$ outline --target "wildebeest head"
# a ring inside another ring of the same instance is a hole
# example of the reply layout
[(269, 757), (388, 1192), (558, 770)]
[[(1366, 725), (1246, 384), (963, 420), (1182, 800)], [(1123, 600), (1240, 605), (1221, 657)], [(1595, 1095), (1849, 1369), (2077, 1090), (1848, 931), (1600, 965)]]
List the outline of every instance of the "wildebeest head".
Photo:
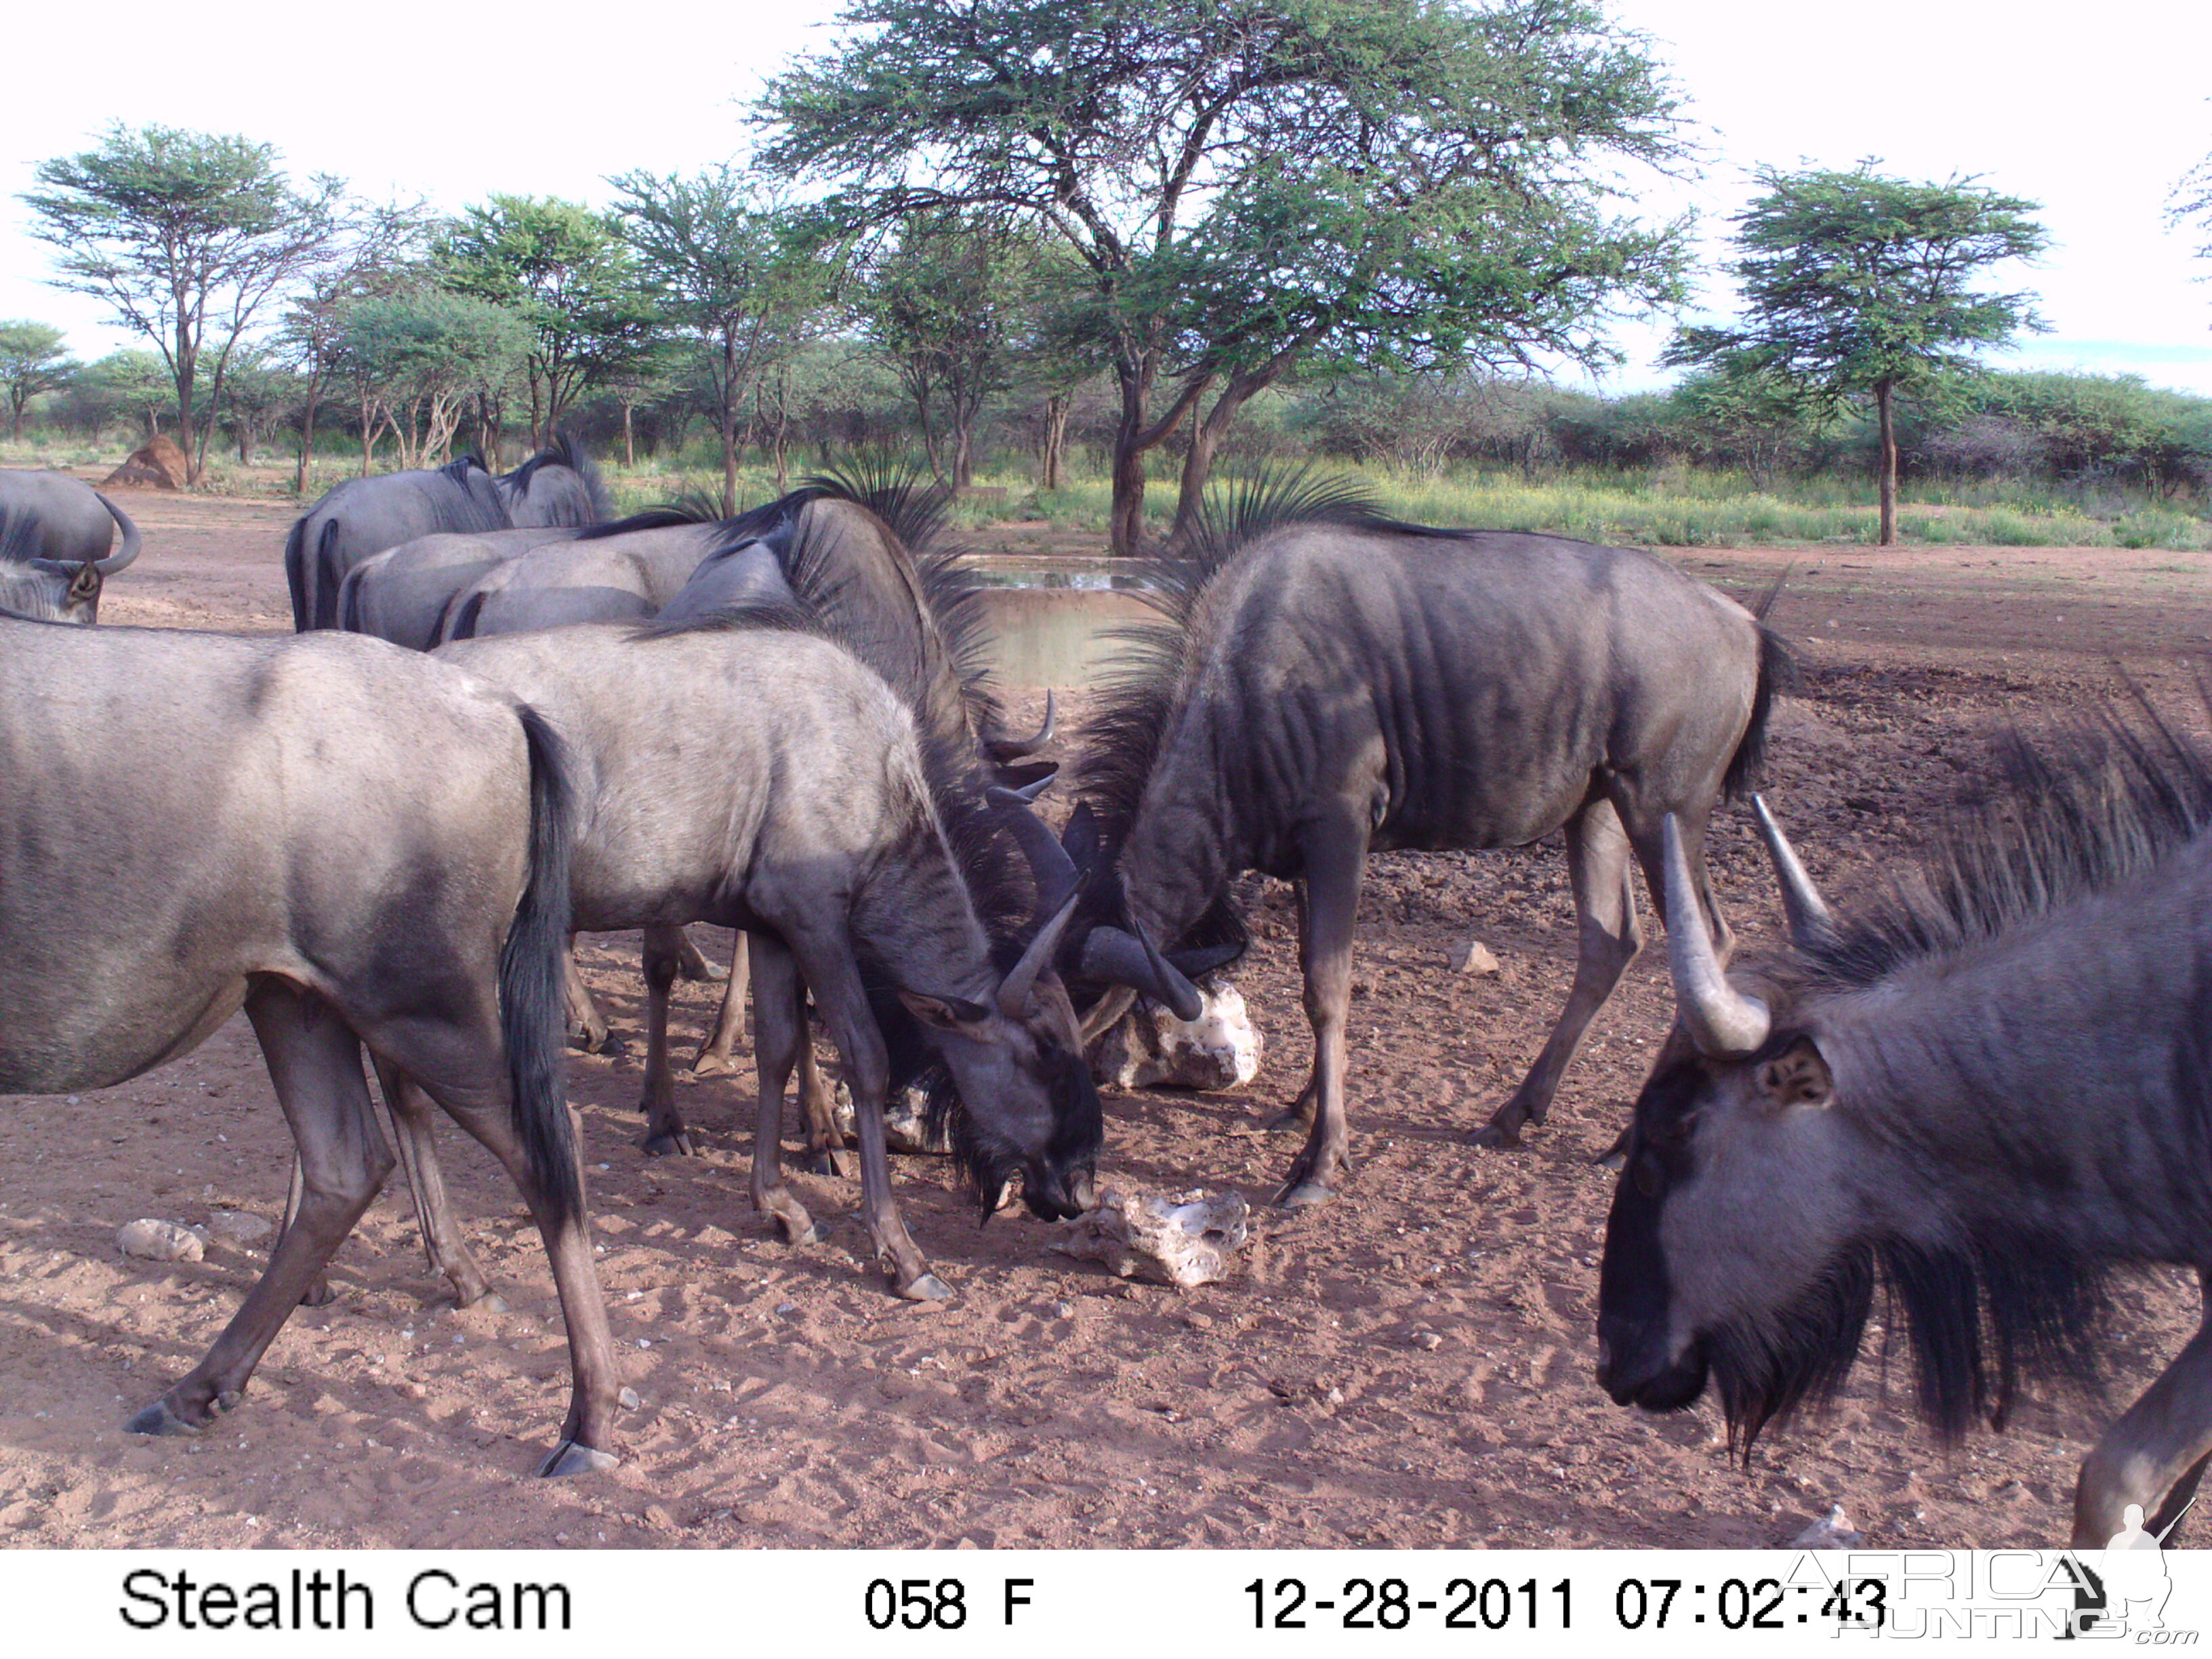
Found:
[(42, 529), (35, 516), (0, 507), (0, 610), (27, 618), (88, 625), (95, 622), (103, 584), (101, 561), (64, 562), (38, 556)]
[(988, 792), (996, 821), (1022, 849), (1036, 882), (1033, 927), (988, 1004), (910, 991), (899, 994), (906, 1010), (930, 1032), (965, 1110), (951, 1113), (950, 1097), (933, 1101), (933, 1112), (950, 1132), (956, 1156), (975, 1181), (988, 1218), (1013, 1173), (1022, 1174), (1024, 1200), (1034, 1213), (1048, 1219), (1067, 1218), (1092, 1206), (1095, 1162), (1103, 1138), (1103, 1114), (1083, 1051), (1076, 1015), (1054, 963), (1079, 901), (1076, 873), (1051, 833), (1030, 807), (1033, 791), (996, 787)]

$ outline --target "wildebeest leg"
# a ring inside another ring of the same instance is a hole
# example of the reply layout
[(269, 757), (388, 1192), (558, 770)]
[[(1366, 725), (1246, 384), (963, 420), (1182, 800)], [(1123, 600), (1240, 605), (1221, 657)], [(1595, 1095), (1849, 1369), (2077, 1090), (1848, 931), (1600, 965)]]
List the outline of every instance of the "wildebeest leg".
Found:
[(611, 1336), (583, 1213), (557, 1218), (533, 1175), (504, 1099), (426, 1085), (448, 1113), (501, 1164), (516, 1184), (539, 1231), (555, 1277), (571, 1355), (574, 1379), (570, 1407), (557, 1444), (536, 1471), (542, 1476), (560, 1476), (604, 1470), (620, 1462), (611, 1449), (619, 1381)]
[(644, 1089), (640, 1108), (648, 1118), (643, 1147), (650, 1155), (692, 1154), (694, 1147), (674, 1102), (672, 1069), (668, 1055), (667, 1034), (671, 990), (680, 969), (684, 936), (681, 928), (660, 924), (644, 929), (644, 974), (647, 988), (647, 1048)]
[(758, 1109), (751, 1188), (755, 1210), (775, 1219), (788, 1243), (818, 1242), (828, 1237), (827, 1229), (814, 1223), (799, 1200), (783, 1183), (781, 1167), (781, 1114), (785, 1088), (805, 1034), (800, 988), (795, 963), (781, 941), (765, 934), (753, 934), (750, 940), (754, 980), (755, 1060), (758, 1080)]
[(564, 958), (564, 999), (570, 1038), (579, 1042), (586, 1052), (618, 1055), (625, 1052), (624, 1045), (611, 1037), (610, 1029), (586, 987), (574, 954), (574, 940), (572, 935), (569, 949)]
[(1297, 834), (1304, 872), (1300, 947), (1305, 1011), (1313, 1030), (1316, 1057), (1311, 1088), (1315, 1112), (1308, 1140), (1273, 1201), (1294, 1207), (1324, 1201), (1329, 1195), (1332, 1178), (1350, 1168), (1345, 1088), (1352, 943), (1368, 838), (1365, 817), (1357, 811), (1348, 811), (1305, 824)]
[(278, 1099), (293, 1133), (302, 1168), (303, 1193), (296, 1214), (277, 1239), (266, 1269), (200, 1364), (125, 1425), (133, 1433), (167, 1434), (197, 1429), (236, 1404), (263, 1352), (365, 1210), (391, 1170), (393, 1158), (374, 1120), (356, 1034), (320, 997), (265, 979), (251, 989), (244, 1005), (263, 1050)]
[[(285, 1207), (278, 1234), (280, 1241), (283, 1231), (289, 1229), (297, 1217), (305, 1192), (301, 1162), (296, 1153), (292, 1160)], [(301, 1306), (324, 1307), (335, 1300), (337, 1293), (329, 1284), (326, 1273), (318, 1273), (302, 1295)]]
[(1633, 896), (1630, 843), (1613, 804), (1601, 798), (1588, 804), (1565, 827), (1571, 890), (1577, 914), (1578, 948), (1577, 967), (1565, 1007), (1536, 1061), (1515, 1092), (1472, 1137), (1477, 1146), (1517, 1146), (1524, 1124), (1543, 1124), (1563, 1075), (1580, 1047), (1590, 1024), (1640, 950), (1643, 940)]
[[(2075, 1548), (2100, 1547), (2122, 1529), (2127, 1504), (2140, 1504), (2149, 1518), (2146, 1528), (2157, 1534), (2171, 1524), (2195, 1491), (2212, 1449), (2212, 1312), (2208, 1312), (2199, 1328), (2172, 1363), (2102, 1437), (2081, 1466), (2075, 1492), (2073, 1541)], [(2200, 1269), (2200, 1286), (2209, 1288), (2206, 1274)]]
[(798, 1061), (799, 1090), (805, 1125), (806, 1168), (811, 1173), (849, 1177), (854, 1173), (854, 1161), (847, 1147), (846, 1137), (836, 1123), (834, 1092), (815, 1054), (811, 1023), (805, 1019), (804, 1001)]
[(864, 1212), (876, 1249), (878, 1263), (898, 1296), (913, 1300), (940, 1300), (951, 1295), (912, 1240), (897, 1210), (890, 1183), (884, 1116), (889, 1063), (879, 1029), (867, 1001), (858, 965), (842, 942), (810, 951), (805, 968), (807, 981), (843, 1061), (851, 1091), (860, 1155)]
[(740, 931), (735, 934), (728, 979), (713, 1030), (690, 1066), (695, 1077), (731, 1074), (737, 1069), (732, 1049), (742, 1030), (744, 1006), (750, 978), (749, 953), (746, 934)]
[(489, 1281), (467, 1246), (453, 1217), (434, 1144), (427, 1100), (405, 1073), (379, 1057), (371, 1058), (392, 1121), (395, 1140), (414, 1201), (429, 1267), (453, 1283), (458, 1306), (466, 1307), (486, 1302), (493, 1311), (503, 1310), (506, 1304), (493, 1293)]
[(714, 966), (703, 954), (687, 930), (679, 931), (680, 939), (678, 971), (681, 977), (690, 982), (720, 982), (727, 977), (726, 972)]

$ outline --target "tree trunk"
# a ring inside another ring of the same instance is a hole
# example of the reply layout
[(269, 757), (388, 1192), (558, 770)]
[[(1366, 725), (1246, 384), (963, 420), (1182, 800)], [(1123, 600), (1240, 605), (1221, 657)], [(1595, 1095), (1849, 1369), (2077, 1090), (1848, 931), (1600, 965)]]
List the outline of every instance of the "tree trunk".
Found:
[(11, 441), (21, 443), (25, 399), (11, 398)]
[(625, 468), (634, 471), (635, 466), (633, 428), (633, 403), (626, 398), (623, 403)]
[(738, 459), (738, 398), (736, 346), (734, 334), (726, 331), (723, 337), (723, 371), (720, 388), (718, 424), (723, 465), (722, 514), (725, 518), (735, 516)]
[(319, 374), (311, 373), (302, 422), (301, 443), (295, 472), (295, 497), (303, 497), (312, 467), (314, 441), (314, 424), (319, 393)]
[(1895, 545), (1895, 516), (1898, 460), (1890, 382), (1883, 381), (1875, 386), (1881, 447), (1880, 476), (1880, 546), (1887, 547)]
[(1072, 397), (1068, 392), (1053, 393), (1047, 401), (1041, 460), (1041, 487), (1049, 491), (1060, 489), (1065, 440)]
[(360, 421), (362, 434), (362, 453), (360, 477), (366, 477), (370, 475), (374, 447), (374, 428), (373, 423), (374, 401), (365, 395), (360, 403)]
[(1176, 519), (1176, 530), (1184, 530), (1200, 514), (1215, 455), (1247, 401), (1275, 381), (1288, 359), (1285, 355), (1267, 368), (1247, 375), (1234, 375), (1203, 420), (1194, 427), (1184, 460)]

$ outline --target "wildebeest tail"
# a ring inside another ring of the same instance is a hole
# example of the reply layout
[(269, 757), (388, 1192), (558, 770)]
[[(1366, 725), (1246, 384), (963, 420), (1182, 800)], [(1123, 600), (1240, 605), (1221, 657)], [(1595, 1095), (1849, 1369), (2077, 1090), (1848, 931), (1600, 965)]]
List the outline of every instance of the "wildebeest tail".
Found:
[(441, 624), (437, 636), (441, 642), (474, 638), (486, 596), (482, 590), (471, 590), (462, 599), (457, 610), (451, 611)]
[(572, 798), (559, 738), (536, 709), (524, 705), (520, 711), (529, 756), (531, 799), (528, 878), (501, 952), (499, 983), (501, 1018), (509, 1074), (513, 1121), (533, 1176), (559, 1221), (580, 1215), (583, 1203), (576, 1143), (563, 1086), (563, 964), (569, 932)]
[(1745, 795), (1757, 781), (1765, 758), (1767, 728), (1776, 700), (1794, 690), (1797, 676), (1796, 660), (1784, 636), (1760, 623), (1759, 665), (1751, 715), (1745, 732), (1723, 778), (1725, 797), (1735, 800)]
[(296, 633), (309, 630), (305, 542), (306, 514), (295, 521), (287, 535), (283, 556)]

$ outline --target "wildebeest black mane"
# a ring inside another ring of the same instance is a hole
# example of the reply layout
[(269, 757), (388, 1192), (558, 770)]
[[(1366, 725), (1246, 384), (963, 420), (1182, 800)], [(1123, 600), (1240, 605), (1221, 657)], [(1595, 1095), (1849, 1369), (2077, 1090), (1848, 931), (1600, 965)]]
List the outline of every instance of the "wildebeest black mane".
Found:
[(537, 471), (551, 465), (566, 468), (577, 476), (592, 506), (595, 520), (605, 521), (613, 513), (612, 504), (597, 465), (567, 430), (556, 431), (549, 447), (526, 459), (513, 472), (501, 480), (518, 495), (526, 494)]
[(2002, 933), (2149, 870), (2212, 829), (2212, 752), (2175, 729), (2138, 691), (2132, 720), (2112, 709), (2039, 743), (2015, 730), (1999, 739), (2000, 783), (1974, 809), (1959, 814), (1910, 874), (1784, 963), (1784, 974), (1828, 989), (1871, 988), (1909, 964), (1948, 954)]

